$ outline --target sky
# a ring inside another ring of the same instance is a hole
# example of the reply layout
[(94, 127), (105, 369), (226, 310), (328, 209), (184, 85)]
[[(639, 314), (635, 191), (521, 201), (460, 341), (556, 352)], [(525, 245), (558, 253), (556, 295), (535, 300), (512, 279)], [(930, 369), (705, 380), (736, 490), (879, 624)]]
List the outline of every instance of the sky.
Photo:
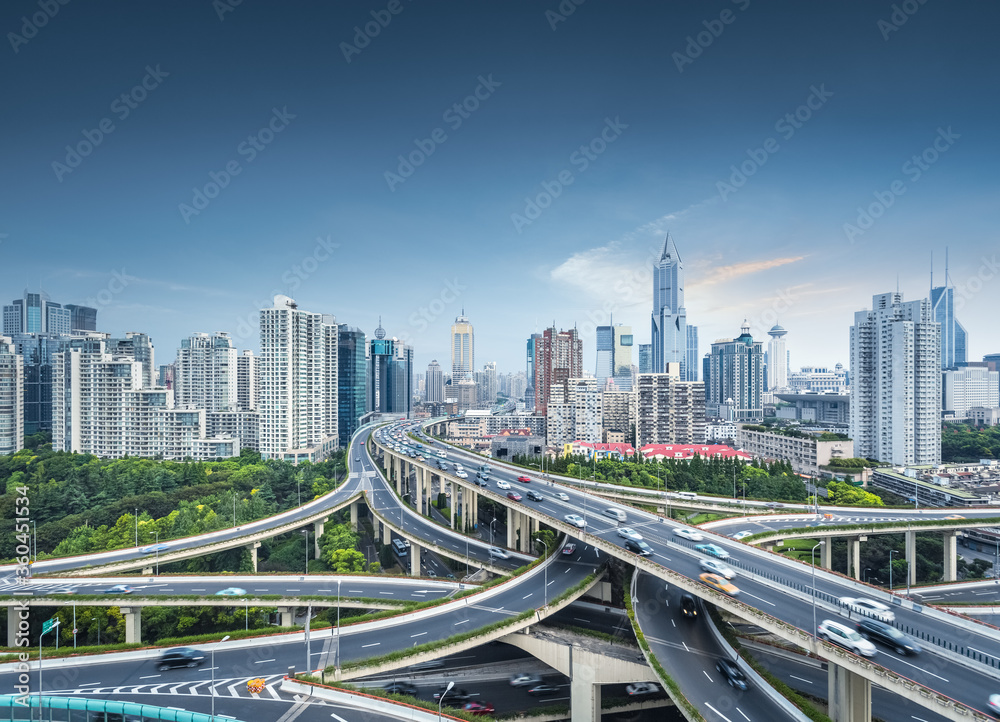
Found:
[(584, 368), (595, 370), (594, 327), (610, 321), (632, 325), (636, 343), (649, 343), (653, 263), (669, 230), (685, 264), (688, 323), (699, 325), (702, 354), (714, 339), (736, 336), (745, 317), (758, 338), (776, 322), (786, 327), (792, 366), (848, 364), (849, 326), (873, 295), (899, 288), (909, 301), (943, 281), (945, 247), (973, 360), (1000, 350), (994, 315), (1000, 296), (998, 245), (997, 27), (1000, 6), (966, 0), (813, 3), (740, 0), (689, 2), (375, 0), (371, 2), (180, 0), (141, 3), (8, 0), (0, 6), (0, 88), (4, 101), (0, 147), (0, 299), (5, 302), (42, 287), (55, 301), (97, 306), (99, 331), (150, 333), (159, 363), (172, 361), (181, 338), (196, 332), (229, 331), (240, 348), (258, 348), (257, 311), (279, 293), (372, 334), (378, 325), (413, 344), (418, 373), (434, 358), (449, 368), (449, 327), (463, 309), (476, 329), (476, 367), (495, 360), (501, 372), (523, 370), (526, 337), (551, 325), (579, 328), (584, 339)]

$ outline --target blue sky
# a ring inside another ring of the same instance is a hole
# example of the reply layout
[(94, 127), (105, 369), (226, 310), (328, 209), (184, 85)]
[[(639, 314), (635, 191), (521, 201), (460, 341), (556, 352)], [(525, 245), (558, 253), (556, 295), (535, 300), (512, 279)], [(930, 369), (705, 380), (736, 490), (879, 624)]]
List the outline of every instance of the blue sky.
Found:
[(1000, 350), (992, 315), (1000, 298), (996, 259), (998, 218), (995, 35), (1000, 8), (970, 1), (797, 3), (750, 0), (706, 2), (429, 2), (417, 0), (333, 3), (185, 0), (140, 3), (70, 2), (49, 18), (37, 0), (9, 0), (0, 9), (3, 116), (0, 217), (0, 296), (4, 302), (40, 285), (57, 301), (99, 304), (99, 328), (116, 334), (139, 329), (153, 336), (159, 363), (171, 360), (181, 338), (195, 331), (230, 331), (242, 347), (256, 348), (255, 311), (277, 291), (371, 333), (378, 324), (415, 344), (417, 367), (447, 358), (448, 326), (463, 307), (476, 327), (476, 365), (495, 360), (502, 371), (523, 369), (524, 338), (551, 323), (584, 331), (586, 367), (594, 367), (593, 325), (607, 318), (633, 325), (637, 343), (649, 341), (650, 262), (670, 229), (686, 264), (688, 320), (701, 326), (702, 353), (715, 338), (736, 335), (745, 316), (759, 334), (777, 319), (787, 330), (793, 365), (848, 363), (848, 326), (873, 295), (899, 286), (909, 299), (928, 295), (932, 251), (940, 280), (947, 245), (973, 357)]

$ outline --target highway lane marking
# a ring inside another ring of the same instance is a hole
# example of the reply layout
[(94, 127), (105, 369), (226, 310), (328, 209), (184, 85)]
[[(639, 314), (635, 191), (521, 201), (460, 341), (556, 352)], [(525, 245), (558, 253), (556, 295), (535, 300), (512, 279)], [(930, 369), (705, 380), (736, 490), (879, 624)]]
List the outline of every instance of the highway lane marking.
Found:
[(317, 591), (321, 592), (332, 593), (332, 590), (330, 589), (320, 589)]
[(534, 593), (530, 593), (521, 598), (523, 599), (521, 600), (529, 598)]
[(928, 671), (918, 666), (901, 659), (897, 659), (897, 661), (918, 670), (935, 677), (947, 683), (951, 683), (949, 680), (938, 675)]
[(689, 652), (691, 651), (683, 640), (681, 642), (685, 649), (685, 651)]
[(379, 594), (386, 595), (392, 595), (395, 593), (391, 592), (380, 591)]
[(748, 721), (746, 722), (750, 722), (750, 718), (737, 707), (736, 710)]
[(706, 703), (706, 707), (711, 710), (720, 717), (727, 722), (732, 722), (731, 720), (716, 709), (710, 704)]
[(462, 620), (458, 622), (457, 622), (452, 626), (458, 626), (458, 625), (466, 623), (470, 621), (469, 619), (465, 619), (467, 620)]
[(994, 655), (987, 653), (972, 647), (967, 648), (971, 651), (977, 652), (986, 656), (990, 657), (994, 659), (1000, 659)]
[(810, 680), (805, 679), (794, 675), (789, 675), (790, 678), (796, 679), (809, 684), (813, 684), (814, 683)]
[(266, 660), (258, 660), (254, 662), (259, 664), (264, 663), (272, 662), (277, 661), (274, 659), (270, 659)]
[(655, 553), (654, 556), (662, 559), (668, 562), (672, 561), (671, 558), (670, 558), (658, 553)]
[(747, 592), (743, 592), (745, 595), (753, 598), (771, 605), (772, 606), (776, 606), (776, 604), (772, 602), (763, 599)]
[(918, 722), (928, 722), (927, 720), (914, 716), (911, 715), (911, 718), (915, 720), (918, 720)]
[(141, 676), (140, 679), (145, 679), (156, 678), (161, 676), (163, 675), (157, 675)]
[(80, 685), (80, 688), (93, 687), (98, 687), (102, 686), (101, 683), (87, 683), (89, 684), (84, 684)]
[(331, 713), (331, 717), (335, 719), (339, 722), (349, 722), (335, 713)]
[(675, 620), (671, 619), (671, 622), (674, 628), (677, 626)]
[(426, 630), (425, 632), (418, 633), (413, 635), (410, 635), (410, 638), (413, 638), (426, 635), (427, 634)]
[(353, 594), (359, 594), (363, 593), (363, 590), (348, 590), (348, 593)]
[(373, 647), (371, 646), (376, 646), (380, 645), (380, 642), (375, 642), (377, 643), (366, 644), (368, 645), (362, 645), (362, 648)]

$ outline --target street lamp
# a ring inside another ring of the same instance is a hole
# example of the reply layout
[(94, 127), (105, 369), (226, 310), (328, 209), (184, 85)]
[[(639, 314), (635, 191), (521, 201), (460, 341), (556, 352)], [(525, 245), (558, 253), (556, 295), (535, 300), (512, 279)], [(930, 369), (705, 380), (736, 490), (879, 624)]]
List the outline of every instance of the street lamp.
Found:
[(155, 545), (154, 547), (155, 551), (156, 571), (156, 576), (158, 576), (158, 554), (159, 550), (158, 537), (158, 530), (154, 531), (155, 537)]
[(544, 598), (544, 604), (543, 606), (547, 607), (547, 565), (547, 558), (549, 554), (549, 548), (546, 542), (539, 538), (538, 541), (544, 545), (546, 550), (545, 554), (546, 558), (545, 562), (543, 562), (544, 578), (543, 582), (544, 586), (543, 592)]
[(136, 507), (135, 512), (135, 546), (138, 547), (138, 510)]
[(211, 717), (212, 722), (215, 722), (215, 698), (216, 694), (215, 687), (215, 675), (214, 654), (216, 646), (228, 640), (230, 637), (228, 635), (223, 638), (215, 645), (212, 646), (211, 655), (212, 688)]
[(305, 574), (308, 574), (308, 560), (309, 562), (308, 552), (309, 530), (307, 528), (300, 531), (304, 534), (305, 546), (304, 550), (305, 552)]
[(494, 516), (490, 524), (491, 538), (491, 546), (495, 546), (494, 525), (497, 519), (494, 513)]
[(812, 595), (813, 617), (813, 636), (818, 639), (817, 633), (816, 610), (816, 591), (815, 572), (816, 568), (815, 561), (815, 550), (819, 547), (824, 545), (825, 541), (820, 541), (813, 547), (811, 552), (812, 562)]
[(439, 698), (438, 712), (439, 714), (438, 718), (440, 722), (441, 716), (441, 709), (443, 701), (447, 693), (453, 688), (455, 683), (454, 681), (450, 681), (445, 689), (442, 693)]
[(891, 594), (893, 587), (893, 576), (892, 555), (895, 553), (901, 553), (897, 550), (890, 550), (889, 581), (889, 590)]
[(43, 678), (42, 669), (42, 639), (48, 631), (55, 630), (57, 639), (58, 635), (59, 619), (55, 619), (53, 623), (47, 622), (44, 624), (49, 625), (47, 630), (43, 625), (43, 629), (39, 637), (39, 690), (38, 694), (39, 708), (39, 720), (42, 720), (42, 694), (43, 686), (42, 682)]
[(340, 604), (341, 584), (342, 580), (339, 578), (337, 583), (338, 589), (337, 618), (337, 642), (335, 662), (335, 666), (338, 670), (340, 666), (340, 636), (341, 632), (340, 623)]
[(36, 520), (33, 519), (32, 522), (34, 533), (34, 540), (33, 547), (34, 557), (34, 561), (37, 562), (37, 527)]

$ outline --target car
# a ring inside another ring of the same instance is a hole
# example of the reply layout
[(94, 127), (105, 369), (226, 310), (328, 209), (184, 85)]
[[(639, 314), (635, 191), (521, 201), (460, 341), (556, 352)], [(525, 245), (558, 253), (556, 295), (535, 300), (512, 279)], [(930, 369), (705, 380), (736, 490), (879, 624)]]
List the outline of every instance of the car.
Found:
[(633, 529), (629, 527), (622, 527), (617, 530), (618, 536), (635, 541), (642, 541), (643, 537)]
[(641, 539), (637, 540), (629, 538), (625, 540), (624, 545), (625, 549), (643, 556), (647, 556), (652, 555), (653, 551), (649, 544)]
[(517, 481), (523, 483), (530, 483), (531, 481), (530, 477), (524, 476), (519, 476), (518, 478), (517, 476)]
[(522, 496), (516, 492), (510, 491), (507, 494), (507, 498), (518, 502), (522, 501)]
[(961, 515), (949, 515), (943, 518), (950, 520), (956, 520), (965, 519), (965, 517)]
[(660, 690), (656, 684), (647, 682), (629, 684), (626, 688), (626, 693), (630, 696), (637, 696), (657, 693)]
[(856, 629), (863, 638), (892, 647), (898, 655), (917, 655), (923, 650), (918, 643), (897, 629), (883, 622), (873, 619), (862, 619), (856, 623)]
[(473, 483), (478, 486), (484, 487), (488, 487), (488, 482), (489, 481), (478, 478), (477, 478), (473, 480)]
[(701, 570), (721, 576), (728, 580), (730, 580), (736, 576), (735, 570), (719, 561), (714, 559), (700, 559), (699, 563)]
[(692, 529), (682, 527), (674, 528), (673, 535), (692, 541), (701, 541), (705, 538), (699, 531)]
[(529, 695), (535, 696), (539, 696), (552, 694), (556, 694), (560, 692), (560, 686), (548, 683), (541, 683), (533, 686), (529, 687), (527, 691)]
[(747, 537), (752, 535), (753, 532), (747, 530), (737, 532), (731, 535), (731, 538), (735, 540), (741, 540)]
[(868, 657), (872, 657), (877, 653), (877, 649), (872, 642), (864, 638), (855, 630), (843, 624), (827, 619), (818, 624), (817, 633), (820, 638), (844, 647), (853, 652)]
[(444, 662), (440, 660), (431, 660), (414, 664), (406, 668), (412, 671), (418, 671), (434, 669), (439, 669), (444, 667)]
[(51, 595), (71, 595), (79, 593), (77, 587), (65, 587), (59, 589), (53, 590), (47, 594)]
[(886, 605), (880, 602), (866, 598), (859, 598), (843, 597), (838, 601), (850, 611), (891, 624), (895, 619), (894, 612)]
[(499, 480), (495, 483), (497, 483), (497, 488), (505, 490), (511, 489), (509, 482), (503, 480)]
[(157, 662), (157, 668), (161, 671), (182, 667), (194, 668), (199, 666), (205, 662), (205, 656), (200, 651), (187, 647), (182, 647), (165, 651)]
[(574, 554), (576, 550), (576, 544), (572, 543), (567, 543), (562, 549), (562, 554), (568, 556)]
[(432, 694), (435, 701), (442, 699), (441, 698), (444, 694), (446, 702), (468, 702), (472, 696), (467, 690), (459, 688), (452, 688), (449, 692), (446, 686), (442, 686)]
[(361, 457), (359, 456), (355, 456), (354, 460), (356, 461), (354, 462), (359, 462), (361, 461)]
[(569, 523), (579, 528), (586, 528), (586, 522), (583, 518), (578, 515), (574, 514), (569, 514), (564, 516), (564, 520)]
[(491, 703), (485, 702), (466, 702), (462, 708), (465, 711), (477, 716), (483, 716), (495, 713), (495, 708)]
[(770, 502), (766, 504), (766, 506), (773, 509), (778, 508), (783, 508), (784, 506), (783, 504), (776, 502)]
[(389, 693), (411, 696), (417, 696), (419, 690), (417, 686), (409, 683), (396, 681), (389, 684), (382, 688), (383, 690)]
[(463, 478), (464, 479), (468, 477), (467, 473), (464, 471), (460, 470), (455, 472), (455, 476), (459, 478)]
[(156, 545), (145, 547), (141, 549), (141, 552), (146, 554), (164, 551), (170, 548), (168, 544), (156, 544)]
[(509, 553), (502, 549), (497, 547), (490, 547), (489, 552), (490, 556), (502, 559), (509, 559), (510, 557)]
[(703, 573), (699, 575), (700, 581), (710, 587), (716, 590), (735, 597), (739, 594), (739, 589), (729, 582), (723, 577), (716, 574), (708, 573)]
[(688, 593), (684, 593), (681, 597), (680, 604), (682, 615), (687, 618), (697, 618), (699, 611), (697, 602), (694, 596)]
[(570, 498), (566, 493), (562, 492), (557, 492), (553, 495), (557, 498), (563, 501), (568, 501), (571, 499)]
[(219, 591), (214, 595), (219, 596), (241, 596), (246, 594), (246, 590), (241, 588), (233, 587), (229, 587)]
[(533, 686), (542, 683), (542, 677), (536, 674), (530, 673), (521, 673), (512, 675), (509, 679), (509, 684), (514, 687), (529, 686)]
[(544, 497), (540, 494), (533, 490), (526, 491), (526, 497), (530, 500), (538, 502), (544, 501)]
[(988, 699), (987, 705), (991, 713), (992, 713), (996, 716), (1000, 717), (1000, 694), (992, 694)]
[(115, 585), (109, 588), (102, 590), (102, 593), (109, 594), (131, 594), (134, 590), (132, 586), (122, 584), (120, 585)]
[(715, 544), (707, 543), (709, 544), (702, 544), (694, 546), (696, 550), (720, 559), (726, 559), (730, 557), (729, 552)]
[(716, 668), (723, 676), (729, 685), (739, 690), (746, 690), (748, 686), (747, 680), (744, 674), (734, 662), (728, 659), (723, 658), (718, 660), (716, 664)]

